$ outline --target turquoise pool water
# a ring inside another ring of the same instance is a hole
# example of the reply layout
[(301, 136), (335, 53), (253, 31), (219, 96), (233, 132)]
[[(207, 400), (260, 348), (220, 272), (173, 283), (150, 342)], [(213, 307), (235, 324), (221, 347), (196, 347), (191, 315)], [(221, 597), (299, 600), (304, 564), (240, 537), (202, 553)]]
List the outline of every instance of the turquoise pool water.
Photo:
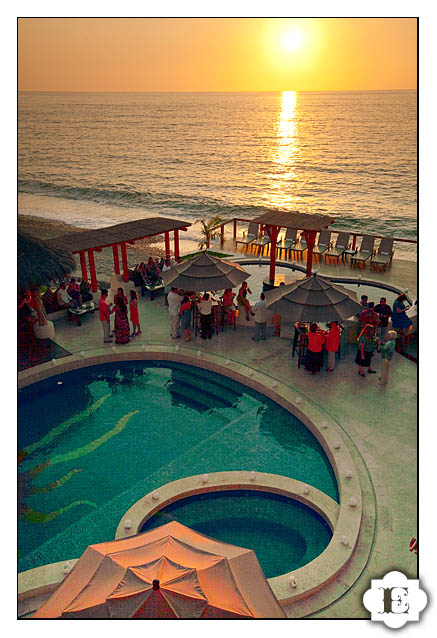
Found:
[(18, 469), (19, 493), (18, 543), (20, 571), (56, 561), (79, 557), (89, 544), (112, 539), (119, 521), (128, 508), (148, 492), (166, 483), (189, 475), (228, 470), (253, 470), (281, 474), (309, 483), (338, 501), (336, 480), (328, 460), (317, 440), (301, 422), (269, 399), (223, 376), (198, 368), (177, 363), (162, 362), (130, 361), (83, 368), (31, 385), (19, 391), (18, 422), (19, 465)]
[(332, 534), (326, 522), (314, 511), (296, 501), (274, 494), (249, 490), (233, 490), (192, 496), (173, 503), (156, 514), (144, 524), (141, 531), (146, 531), (163, 524), (175, 520), (199, 532), (232, 544), (253, 549), (267, 578), (273, 577), (299, 568), (320, 555), (330, 541)]

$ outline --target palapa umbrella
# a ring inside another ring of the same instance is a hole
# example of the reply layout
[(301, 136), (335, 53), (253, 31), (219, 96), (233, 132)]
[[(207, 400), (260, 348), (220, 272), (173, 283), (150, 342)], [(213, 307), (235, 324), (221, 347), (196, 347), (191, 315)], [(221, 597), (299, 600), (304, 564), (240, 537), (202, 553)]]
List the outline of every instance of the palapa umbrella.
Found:
[(17, 284), (19, 292), (24, 292), (34, 286), (37, 287), (46, 284), (52, 279), (61, 279), (74, 270), (76, 266), (74, 258), (72, 254), (60, 248), (50, 246), (42, 240), (26, 235), (22, 233), (18, 233), (17, 244), (17, 251), (18, 271)]
[(199, 255), (176, 264), (161, 275), (165, 285), (180, 288), (184, 290), (199, 291), (221, 290), (238, 286), (250, 276), (239, 264), (221, 259), (209, 254), (205, 251)]
[(279, 287), (265, 293), (267, 307), (271, 310), (280, 314), (291, 321), (314, 322), (342, 321), (352, 316), (363, 309), (356, 299), (356, 293), (342, 286), (333, 283), (327, 278), (313, 274), (312, 276), (295, 282), (291, 284)]
[(215, 540), (174, 521), (160, 527), (132, 537), (89, 546), (63, 582), (32, 617), (38, 618), (286, 618), (266, 579), (253, 550), (249, 550)]

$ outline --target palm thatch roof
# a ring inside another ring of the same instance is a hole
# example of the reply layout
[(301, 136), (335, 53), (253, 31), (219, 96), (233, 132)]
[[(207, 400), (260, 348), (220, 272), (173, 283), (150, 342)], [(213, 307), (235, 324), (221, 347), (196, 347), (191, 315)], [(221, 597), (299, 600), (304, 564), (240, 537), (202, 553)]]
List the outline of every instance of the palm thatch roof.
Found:
[(17, 244), (17, 262), (18, 269), (17, 286), (19, 291), (22, 292), (34, 286), (38, 287), (47, 283), (51, 280), (62, 279), (76, 268), (75, 260), (72, 254), (65, 250), (54, 246), (50, 246), (44, 241), (22, 233), (18, 233)]

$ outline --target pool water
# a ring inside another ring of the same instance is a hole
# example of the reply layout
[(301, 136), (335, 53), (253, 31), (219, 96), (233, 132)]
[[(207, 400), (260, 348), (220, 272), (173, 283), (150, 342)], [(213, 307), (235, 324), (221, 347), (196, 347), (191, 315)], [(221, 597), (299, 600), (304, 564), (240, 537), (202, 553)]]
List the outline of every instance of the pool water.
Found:
[(18, 541), (19, 572), (48, 563), (79, 557), (89, 544), (113, 539), (118, 523), (126, 511), (145, 494), (167, 483), (190, 475), (229, 470), (240, 470), (276, 473), (309, 483), (338, 501), (338, 492), (334, 473), (323, 450), (311, 432), (297, 419), (271, 400), (228, 378), (196, 367), (170, 362), (128, 361), (83, 368), (36, 383), (19, 391)]
[(141, 531), (145, 531), (169, 522), (175, 520), (199, 532), (222, 541), (254, 550), (266, 577), (269, 578), (298, 569), (320, 555), (330, 541), (332, 534), (326, 522), (314, 511), (296, 501), (275, 494), (249, 490), (235, 490), (202, 494), (183, 499), (171, 504), (156, 514), (143, 525)]

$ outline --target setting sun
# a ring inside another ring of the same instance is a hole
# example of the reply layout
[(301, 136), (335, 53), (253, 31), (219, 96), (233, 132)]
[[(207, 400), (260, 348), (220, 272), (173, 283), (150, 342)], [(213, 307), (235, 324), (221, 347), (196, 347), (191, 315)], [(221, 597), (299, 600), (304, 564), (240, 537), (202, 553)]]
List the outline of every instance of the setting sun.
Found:
[(284, 47), (288, 50), (295, 50), (301, 47), (303, 43), (303, 37), (302, 32), (296, 30), (288, 31), (282, 35), (281, 41)]

